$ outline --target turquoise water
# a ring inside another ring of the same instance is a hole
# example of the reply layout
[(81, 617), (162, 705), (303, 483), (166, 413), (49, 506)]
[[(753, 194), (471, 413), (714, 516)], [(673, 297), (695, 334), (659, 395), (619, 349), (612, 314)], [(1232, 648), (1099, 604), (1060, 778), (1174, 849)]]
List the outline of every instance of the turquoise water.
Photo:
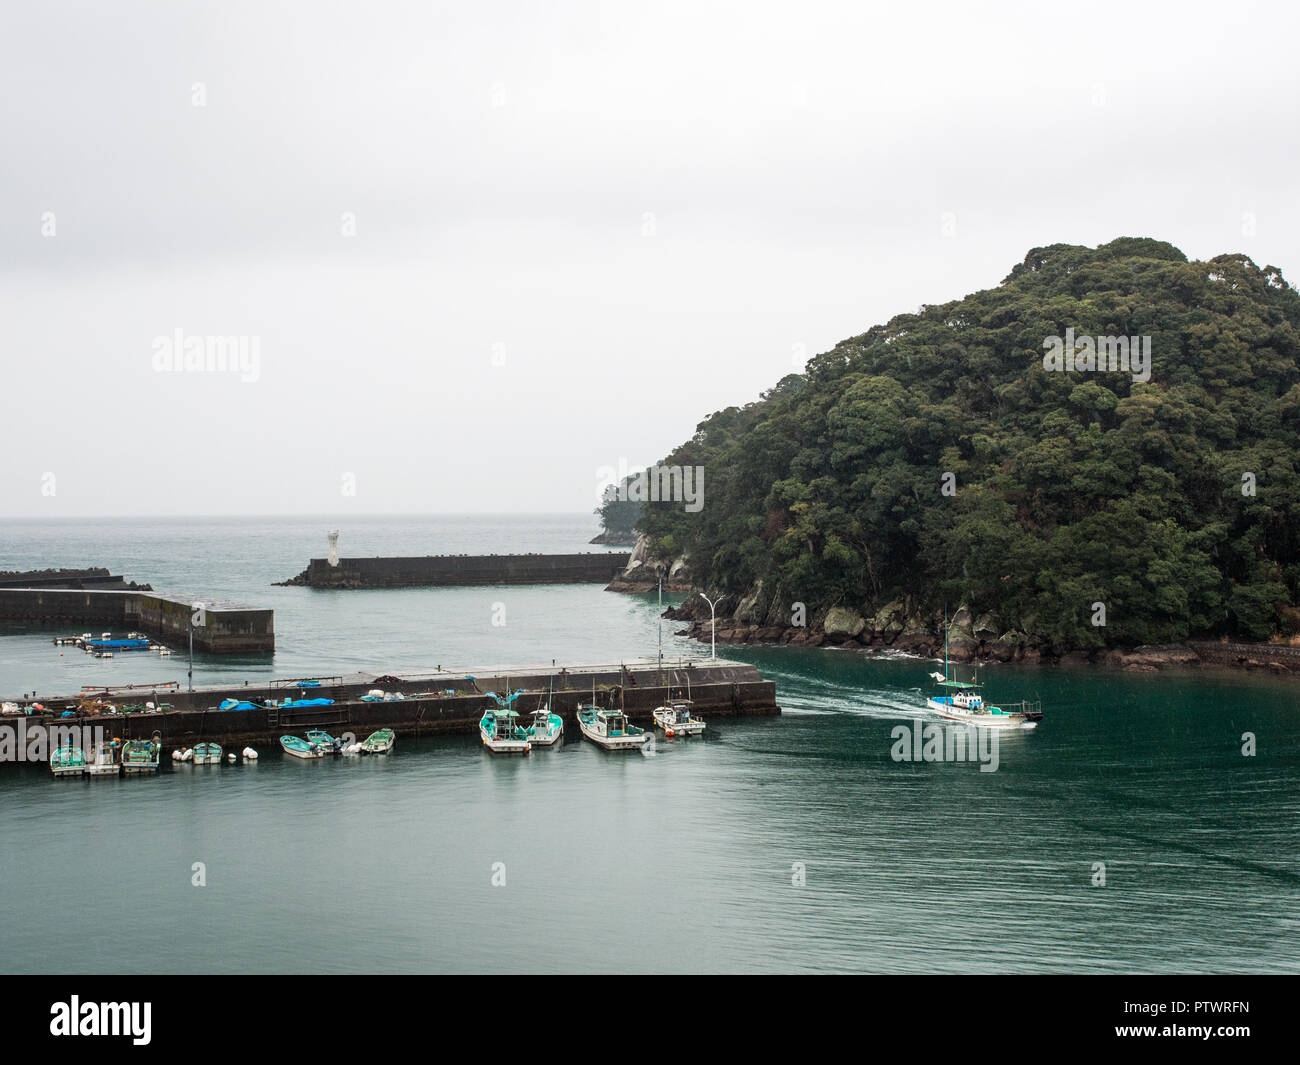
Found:
[[(266, 750), (254, 766), (167, 767), (154, 778), (57, 781), (34, 765), (0, 770), (0, 903), (41, 914), (30, 922), (6, 922), (0, 947), (13, 972), (673, 971), (1294, 971), (1300, 967), (1300, 757), (1294, 684), (1246, 674), (1141, 674), (998, 667), (987, 678), (998, 699), (1042, 698), (1048, 716), (1039, 729), (1000, 736), (995, 773), (971, 763), (894, 761), (895, 728), (917, 724), (930, 663), (788, 648), (725, 648), (777, 681), (780, 719), (712, 720), (703, 739), (657, 742), (653, 756), (607, 754), (571, 735), (564, 747), (519, 759), (492, 759), (471, 736), (399, 741), (392, 757), (299, 762)], [(280, 646), (273, 660), (199, 661), (196, 680), (516, 661), (616, 660), (654, 653), (658, 626), (653, 598), (617, 596), (592, 587), (331, 593), (268, 587), (323, 552), (322, 521), (106, 523), (92, 530), (62, 523), (11, 523), (0, 531), (0, 568), (101, 563), (164, 590), (186, 588), (276, 607)], [(579, 549), (594, 530), (583, 517), (539, 520), (428, 518), (344, 528), (343, 554)], [(153, 680), (184, 663), (59, 657), (47, 634), (9, 630), (0, 637), (0, 691), (75, 689), (85, 672), (111, 667), (117, 680)], [(665, 654), (700, 653), (664, 625)], [(492, 603), (506, 603), (505, 630), (491, 626)], [(75, 962), (50, 948), (54, 940), (75, 944)], [(192, 885), (194, 862), (204, 863), (207, 886)], [(1245, 732), (1256, 736), (1257, 754), (1240, 753)]]

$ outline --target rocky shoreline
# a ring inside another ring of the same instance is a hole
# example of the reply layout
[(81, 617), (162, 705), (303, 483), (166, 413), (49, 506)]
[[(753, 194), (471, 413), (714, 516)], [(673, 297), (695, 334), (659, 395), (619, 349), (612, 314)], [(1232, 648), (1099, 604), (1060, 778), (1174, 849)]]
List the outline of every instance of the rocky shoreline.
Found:
[(597, 544), (615, 546), (624, 546), (629, 547), (634, 546), (638, 538), (635, 533), (612, 531), (603, 531), (588, 541), (589, 544)]
[[(895, 600), (868, 616), (846, 607), (834, 607), (822, 614), (798, 615), (802, 605), (765, 590), (761, 580), (746, 596), (726, 595), (715, 601), (716, 643), (838, 648), (872, 654), (904, 654), (933, 659), (944, 656), (943, 622), (913, 598)], [(992, 615), (975, 616), (963, 605), (949, 619), (948, 656), (956, 662), (1098, 665), (1133, 673), (1192, 667), (1213, 666), (1300, 675), (1300, 644), (1254, 644), (1203, 640), (1171, 645), (1060, 651), (1040, 636), (1021, 630), (1004, 631)], [(647, 537), (640, 536), (624, 570), (605, 590), (638, 594), (657, 590), (662, 575), (664, 591), (688, 596), (680, 606), (665, 610), (663, 617), (689, 623), (675, 634), (708, 643), (713, 637), (710, 608), (689, 579), (685, 556), (669, 562), (653, 556)]]
[[(1241, 644), (1224, 641), (1193, 641), (1185, 644), (1057, 653), (1023, 632), (999, 632), (988, 617), (974, 618), (963, 607), (950, 619), (949, 658), (959, 662), (1100, 665), (1128, 672), (1150, 672), (1194, 666), (1223, 666), (1281, 674), (1300, 673), (1300, 646), (1280, 644)], [(901, 603), (891, 604), (869, 619), (845, 608), (832, 608), (821, 621), (800, 626), (773, 624), (752, 617), (756, 599), (728, 596), (716, 605), (716, 639), (719, 644), (757, 644), (838, 648), (871, 654), (902, 653), (924, 658), (943, 658), (942, 624), (928, 625)], [(664, 617), (689, 623), (675, 634), (707, 642), (712, 638), (709, 606), (695, 593), (678, 607), (665, 610)]]

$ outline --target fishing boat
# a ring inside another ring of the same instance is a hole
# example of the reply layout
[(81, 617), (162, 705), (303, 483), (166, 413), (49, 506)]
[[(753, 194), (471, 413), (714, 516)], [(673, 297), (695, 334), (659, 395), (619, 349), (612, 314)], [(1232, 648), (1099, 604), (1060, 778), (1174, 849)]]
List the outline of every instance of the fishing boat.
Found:
[(1034, 728), (1043, 717), (1041, 702), (1023, 701), (1019, 703), (996, 706), (985, 702), (980, 690), (982, 686), (977, 681), (977, 671), (972, 671), (972, 680), (964, 681), (957, 679), (955, 667), (950, 666), (948, 651), (948, 622), (945, 614), (944, 628), (945, 640), (944, 673), (932, 672), (930, 676), (942, 690), (927, 699), (927, 709), (946, 720), (993, 728)]
[(622, 710), (602, 708), (594, 704), (579, 704), (577, 711), (579, 726), (583, 736), (607, 750), (619, 750), (640, 749), (650, 736), (645, 730), (630, 724)]
[(283, 734), (280, 738), (280, 744), (285, 754), (295, 757), (306, 759), (322, 758), (325, 752), (316, 745), (296, 736)]
[(334, 737), (324, 730), (315, 729), (307, 732), (306, 737), (308, 742), (318, 748), (322, 754), (337, 754), (341, 752), (343, 744), (341, 740)]
[(95, 777), (119, 775), (120, 769), (118, 745), (116, 741), (104, 741), (97, 744), (91, 759), (86, 763), (84, 772), (88, 776)]
[(519, 725), (519, 714), (513, 708), (514, 703), (523, 692), (519, 689), (503, 698), (492, 692), (486, 693), (495, 705), (486, 711), (480, 721), (480, 736), (485, 747), (494, 754), (529, 753), (532, 745), (529, 732)]
[(532, 746), (552, 746), (558, 743), (563, 735), (563, 719), (557, 714), (550, 712), (549, 701), (546, 706), (540, 708), (531, 714), (531, 724), (525, 728)]
[(525, 729), (533, 746), (553, 746), (559, 742), (563, 735), (563, 718), (551, 711), (551, 705), (553, 701), (553, 679), (552, 677), (549, 696), (545, 705), (537, 708), (531, 716), (531, 724)]
[(160, 734), (156, 732), (151, 740), (128, 740), (123, 744), (121, 752), (121, 762), (123, 771), (128, 774), (151, 772), (158, 769), (161, 744)]
[(86, 765), (86, 758), (84, 752), (81, 748), (69, 744), (60, 746), (50, 753), (50, 766), (52, 774), (56, 776), (83, 775)]
[(220, 764), (223, 752), (221, 745), (213, 742), (197, 743), (193, 749), (193, 764), (198, 765), (215, 765)]
[(697, 735), (703, 732), (706, 726), (703, 720), (692, 715), (692, 700), (677, 700), (658, 707), (652, 712), (655, 725), (663, 731), (667, 737), (686, 735)]
[(395, 734), (393, 730), (385, 728), (374, 732), (360, 745), (362, 753), (377, 754), (383, 754), (391, 751), (395, 743)]

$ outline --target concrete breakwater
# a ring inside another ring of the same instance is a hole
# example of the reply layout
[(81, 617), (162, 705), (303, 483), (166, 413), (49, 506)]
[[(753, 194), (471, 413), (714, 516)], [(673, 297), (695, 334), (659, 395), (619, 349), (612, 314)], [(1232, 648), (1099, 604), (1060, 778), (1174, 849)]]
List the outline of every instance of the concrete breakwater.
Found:
[(325, 589), (368, 589), (405, 587), (588, 583), (606, 583), (623, 570), (631, 556), (626, 552), (593, 552), (571, 554), (465, 555), (353, 558), (340, 558), (334, 566), (325, 558), (311, 559), (306, 570), (282, 584)]
[(0, 588), (51, 588), (152, 591), (148, 584), (140, 585), (132, 581), (128, 584), (122, 576), (112, 574), (108, 569), (99, 567), (81, 569), (71, 568), (50, 569), (35, 571), (0, 571)]
[(243, 653), (275, 650), (274, 611), (139, 590), (0, 587), (0, 620), (66, 624), (78, 627), (88, 625), (113, 629), (137, 629), (176, 648), (187, 647), (191, 630), (196, 648), (211, 653)]
[[(132, 692), (133, 698), (170, 703), (173, 709), (160, 713), (76, 715), (71, 717), (0, 719), (0, 727), (40, 721), (66, 726), (104, 726), (108, 735), (126, 739), (161, 734), (165, 751), (205, 740), (231, 744), (276, 744), (280, 735), (320, 727), (337, 736), (351, 731), (359, 740), (378, 728), (392, 728), (401, 736), (475, 732), (484, 711), (494, 704), (486, 694), (524, 689), (515, 707), (525, 716), (548, 699), (577, 735), (576, 707), (592, 700), (593, 686), (598, 704), (621, 706), (633, 722), (648, 722), (654, 709), (668, 699), (690, 698), (702, 716), (779, 715), (774, 683), (763, 679), (756, 667), (745, 663), (706, 659), (665, 663), (662, 672), (654, 662), (551, 668), (534, 666), (504, 667), (478, 671), (312, 678), (312, 683), (285, 679), (263, 686), (217, 687), (186, 691)], [(427, 695), (391, 701), (363, 701), (361, 696), (373, 689)], [(263, 704), (301, 698), (334, 700), (329, 704), (288, 708)], [(65, 705), (75, 707), (82, 699), (45, 698), (44, 705), (60, 715)], [(250, 709), (216, 710), (226, 697), (259, 704)]]

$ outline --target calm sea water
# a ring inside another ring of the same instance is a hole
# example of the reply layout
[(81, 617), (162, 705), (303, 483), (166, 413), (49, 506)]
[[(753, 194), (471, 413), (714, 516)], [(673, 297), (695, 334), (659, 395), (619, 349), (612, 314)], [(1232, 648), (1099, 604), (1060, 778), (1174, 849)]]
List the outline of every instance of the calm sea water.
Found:
[[(997, 697), (1042, 697), (1048, 717), (1038, 730), (1000, 737), (996, 773), (973, 764), (895, 762), (892, 729), (917, 723), (930, 663), (815, 650), (726, 648), (777, 681), (781, 718), (711, 722), (703, 739), (657, 744), (653, 756), (609, 755), (578, 739), (521, 760), (491, 759), (471, 736), (400, 742), (392, 757), (302, 763), (267, 750), (256, 765), (169, 767), (150, 779), (54, 780), (37, 766), (0, 770), (0, 904), (33, 919), (4, 922), (0, 950), (11, 972), (594, 971), (1296, 971), (1300, 966), (1300, 748), (1294, 683), (1242, 674), (1124, 674), (998, 667), (987, 676)], [(247, 677), (541, 661), (611, 661), (654, 653), (659, 628), (654, 598), (606, 594), (597, 586), (326, 593), (272, 586), (324, 552), (324, 530), (341, 527), (344, 555), (582, 550), (595, 527), (582, 517), (8, 523), (0, 529), (0, 569), (101, 564), (157, 587), (275, 607), (279, 645), (274, 657), (196, 661), (196, 682), (237, 684)], [(84, 683), (182, 679), (182, 659), (60, 657), (47, 632), (0, 629), (0, 692), (70, 692)], [(667, 625), (665, 654), (700, 654)], [(1243, 733), (1255, 734), (1257, 754), (1242, 756)], [(505, 604), (505, 626), (491, 625), (496, 603)], [(192, 884), (202, 862), (207, 886)]]

